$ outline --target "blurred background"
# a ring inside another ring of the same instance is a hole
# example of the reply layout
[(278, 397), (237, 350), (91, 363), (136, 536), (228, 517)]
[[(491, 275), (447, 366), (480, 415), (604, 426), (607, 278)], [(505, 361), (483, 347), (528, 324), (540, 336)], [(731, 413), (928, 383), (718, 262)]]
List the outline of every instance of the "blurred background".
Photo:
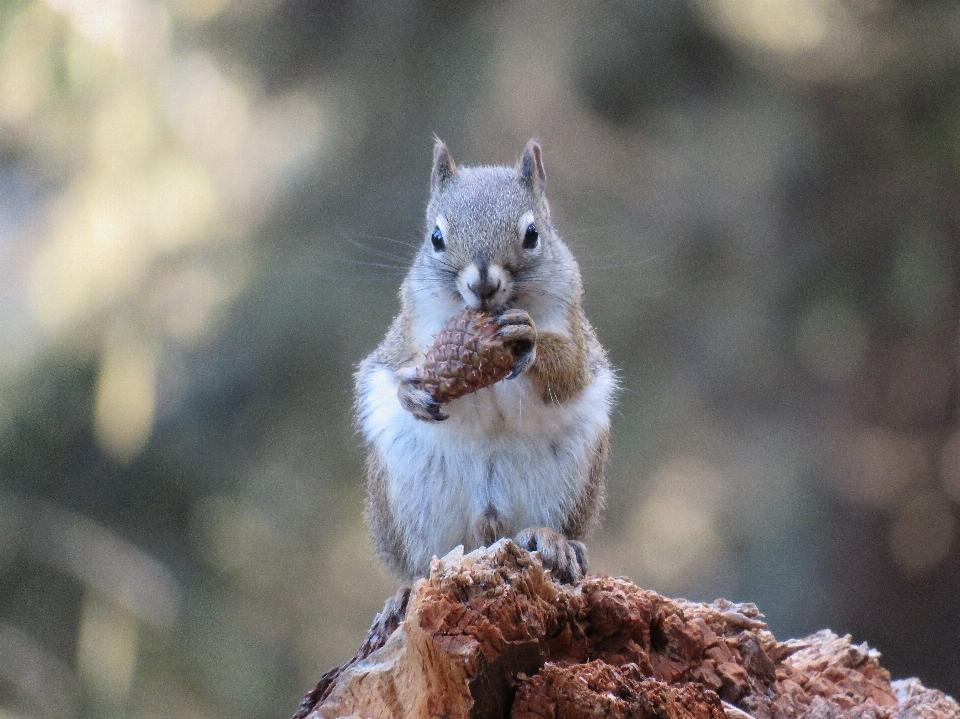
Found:
[(352, 367), (377, 345), (398, 307), (396, 291), (422, 233), (434, 132), (446, 141), (459, 164), (511, 164), (531, 135), (542, 142), (555, 224), (582, 263), (590, 316), (621, 375), (605, 525), (590, 544), (592, 567), (675, 597), (756, 601), (781, 639), (828, 627), (878, 648), (895, 677), (913, 675), (950, 693), (960, 693), (960, 416), (958, 412), (958, 278), (960, 274), (960, 6), (953, 0), (620, 0), (602, 3), (271, 0), (0, 0), (0, 719), (67, 717), (287, 718), (324, 671), (352, 656), (394, 582), (375, 561), (362, 519), (362, 454), (351, 418)]

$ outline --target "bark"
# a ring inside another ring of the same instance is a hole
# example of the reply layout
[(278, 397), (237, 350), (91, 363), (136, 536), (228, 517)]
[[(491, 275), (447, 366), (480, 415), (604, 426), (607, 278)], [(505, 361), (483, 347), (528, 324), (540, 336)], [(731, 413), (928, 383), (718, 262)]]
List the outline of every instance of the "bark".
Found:
[(804, 639), (780, 642), (769, 632), (756, 606), (719, 600), (707, 605), (669, 599), (619, 578), (591, 575), (575, 586), (558, 584), (542, 567), (537, 557), (506, 540), (464, 556), (458, 549), (433, 563), (430, 576), (388, 601), (355, 658), (328, 673), (305, 698), (295, 719), (328, 719), (332, 717), (574, 719), (602, 717), (649, 719), (744, 719), (743, 712), (757, 719), (960, 719), (960, 708), (953, 699), (912, 679), (892, 683), (875, 650), (824, 630)]

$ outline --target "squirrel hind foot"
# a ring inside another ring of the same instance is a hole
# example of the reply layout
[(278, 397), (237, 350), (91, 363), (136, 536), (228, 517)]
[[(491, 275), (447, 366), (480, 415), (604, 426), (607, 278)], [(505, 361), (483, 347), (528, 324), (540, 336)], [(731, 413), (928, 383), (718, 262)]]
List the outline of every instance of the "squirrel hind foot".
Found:
[(550, 570), (555, 578), (562, 583), (575, 584), (582, 580), (587, 571), (587, 558), (585, 545), (581, 541), (570, 540), (553, 530), (545, 527), (530, 527), (520, 532), (514, 539), (515, 543), (522, 548), (539, 554), (545, 569)]

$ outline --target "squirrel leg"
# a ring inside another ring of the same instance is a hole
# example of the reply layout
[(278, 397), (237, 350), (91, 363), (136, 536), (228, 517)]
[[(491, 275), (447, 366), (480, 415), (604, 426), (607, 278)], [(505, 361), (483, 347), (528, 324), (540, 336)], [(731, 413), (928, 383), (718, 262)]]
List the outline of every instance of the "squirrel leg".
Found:
[(419, 387), (417, 383), (417, 367), (400, 368), (395, 371), (395, 376), (398, 381), (398, 398), (402, 407), (419, 419), (432, 422), (438, 422), (447, 419), (448, 415), (443, 414), (440, 410), (441, 405), (426, 391)]
[(544, 527), (530, 527), (520, 532), (514, 540), (517, 545), (529, 551), (535, 551), (539, 553), (545, 568), (549, 569), (561, 583), (574, 584), (580, 581), (586, 573), (587, 569), (586, 547), (582, 542), (568, 539), (551, 529)]
[(498, 328), (497, 336), (513, 346), (515, 361), (511, 372), (506, 379), (513, 379), (520, 375), (532, 365), (536, 358), (536, 350), (537, 330), (535, 324), (527, 311), (520, 309), (509, 309), (497, 316), (496, 321)]

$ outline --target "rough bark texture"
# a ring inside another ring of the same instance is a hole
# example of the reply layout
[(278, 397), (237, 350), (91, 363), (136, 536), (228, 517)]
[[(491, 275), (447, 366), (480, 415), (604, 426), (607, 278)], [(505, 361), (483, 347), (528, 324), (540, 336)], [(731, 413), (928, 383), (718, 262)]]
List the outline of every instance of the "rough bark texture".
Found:
[(328, 673), (302, 703), (297, 719), (342, 717), (572, 719), (595, 717), (666, 719), (744, 719), (739, 709), (758, 719), (960, 719), (960, 708), (954, 700), (911, 679), (892, 683), (876, 651), (825, 630), (801, 640), (776, 641), (755, 606), (718, 600), (709, 605), (668, 599), (621, 579), (593, 575), (574, 586), (558, 584), (544, 570), (535, 556), (504, 540), (465, 556), (458, 550), (433, 563), (430, 577), (388, 601), (356, 658)]

